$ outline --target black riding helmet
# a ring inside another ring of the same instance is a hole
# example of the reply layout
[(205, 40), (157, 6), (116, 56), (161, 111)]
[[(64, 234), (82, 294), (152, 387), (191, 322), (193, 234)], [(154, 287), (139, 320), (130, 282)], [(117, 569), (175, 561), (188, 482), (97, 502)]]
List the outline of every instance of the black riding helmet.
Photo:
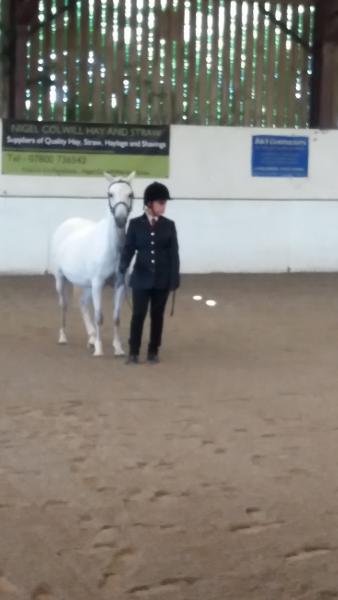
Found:
[(164, 185), (160, 183), (155, 181), (146, 188), (144, 192), (144, 205), (149, 206), (153, 201), (162, 200), (166, 201), (170, 199), (169, 189)]

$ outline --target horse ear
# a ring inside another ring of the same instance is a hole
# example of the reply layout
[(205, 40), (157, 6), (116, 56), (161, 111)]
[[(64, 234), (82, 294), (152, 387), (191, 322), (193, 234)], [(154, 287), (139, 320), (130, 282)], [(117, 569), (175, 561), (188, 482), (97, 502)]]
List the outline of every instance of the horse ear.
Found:
[(133, 172), (129, 174), (129, 175), (126, 179), (127, 182), (129, 183), (133, 180), (136, 175), (136, 173), (134, 170)]
[(115, 178), (110, 174), (106, 172), (104, 172), (104, 175), (107, 180), (111, 183), (113, 182)]

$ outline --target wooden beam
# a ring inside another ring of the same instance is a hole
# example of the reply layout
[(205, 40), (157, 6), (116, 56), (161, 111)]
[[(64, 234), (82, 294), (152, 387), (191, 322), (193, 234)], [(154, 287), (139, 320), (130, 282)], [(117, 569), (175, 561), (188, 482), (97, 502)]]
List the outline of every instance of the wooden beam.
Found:
[(338, 71), (337, 67), (338, 61), (338, 0), (330, 0), (330, 2), (317, 1), (314, 34), (314, 42), (312, 72), (310, 122), (311, 127), (326, 128), (338, 128)]
[(11, 0), (9, 4), (8, 20), (7, 25), (7, 35), (3, 50), (3, 60), (8, 66), (8, 99), (7, 108), (3, 111), (11, 118), (19, 117), (23, 116), (25, 97), (25, 74), (26, 52), (26, 44), (28, 32), (31, 24), (38, 21), (38, 0)]
[(21, 0), (20, 2), (13, 0), (12, 1), (16, 6), (15, 11), (16, 9), (16, 21), (17, 25), (22, 26), (29, 26), (33, 23), (38, 22), (38, 14), (39, 0)]
[(1, 83), (0, 88), (0, 118), (7, 117), (8, 105), (9, 81), (10, 66), (6, 52), (6, 48), (8, 44), (7, 35), (9, 27), (9, 0), (2, 0), (1, 11), (1, 17), (0, 26), (1, 30), (0, 35), (0, 79)]

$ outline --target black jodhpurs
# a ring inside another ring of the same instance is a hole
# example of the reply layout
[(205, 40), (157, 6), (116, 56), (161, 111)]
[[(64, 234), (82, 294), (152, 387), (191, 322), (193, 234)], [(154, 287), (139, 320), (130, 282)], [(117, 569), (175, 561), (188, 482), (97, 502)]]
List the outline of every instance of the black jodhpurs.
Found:
[(154, 289), (144, 290), (133, 289), (133, 311), (130, 330), (129, 347), (130, 345), (130, 354), (134, 355), (138, 355), (140, 350), (141, 345), (144, 321), (147, 314), (149, 304), (150, 302), (150, 337), (148, 349), (148, 353), (157, 354), (161, 343), (164, 318), (164, 313), (169, 294), (169, 290)]

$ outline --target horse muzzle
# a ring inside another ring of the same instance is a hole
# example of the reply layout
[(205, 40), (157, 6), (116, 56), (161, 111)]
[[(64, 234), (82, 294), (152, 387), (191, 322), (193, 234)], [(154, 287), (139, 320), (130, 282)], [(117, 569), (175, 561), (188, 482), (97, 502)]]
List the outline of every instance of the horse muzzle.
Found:
[(125, 228), (127, 221), (127, 217), (125, 216), (114, 216), (116, 225), (119, 229)]

